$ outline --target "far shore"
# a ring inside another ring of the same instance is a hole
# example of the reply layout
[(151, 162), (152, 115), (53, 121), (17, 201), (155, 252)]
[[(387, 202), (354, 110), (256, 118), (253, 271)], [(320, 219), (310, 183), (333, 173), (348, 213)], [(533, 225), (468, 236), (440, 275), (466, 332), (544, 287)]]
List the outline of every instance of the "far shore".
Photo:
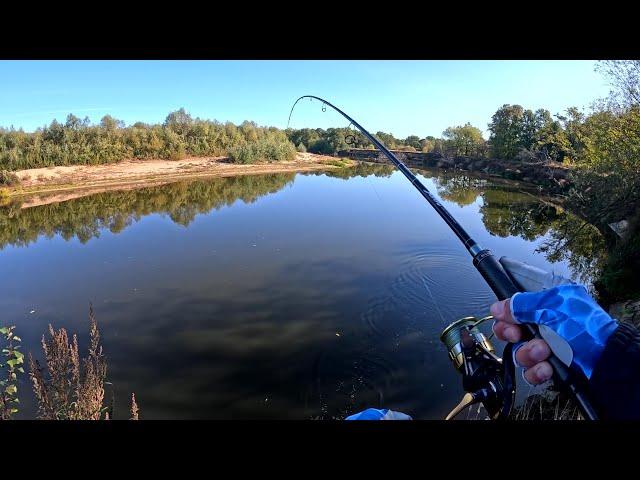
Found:
[(15, 172), (20, 180), (20, 185), (9, 190), (11, 197), (24, 197), (23, 208), (81, 197), (90, 194), (113, 190), (126, 190), (151, 186), (156, 186), (191, 178), (216, 177), (272, 173), (312, 171), (342, 168), (335, 157), (304, 153), (298, 153), (294, 161), (247, 164), (236, 164), (229, 162), (226, 157), (210, 157), (188, 158), (180, 160), (128, 160), (112, 164), (94, 165), (59, 166), (21, 170)]

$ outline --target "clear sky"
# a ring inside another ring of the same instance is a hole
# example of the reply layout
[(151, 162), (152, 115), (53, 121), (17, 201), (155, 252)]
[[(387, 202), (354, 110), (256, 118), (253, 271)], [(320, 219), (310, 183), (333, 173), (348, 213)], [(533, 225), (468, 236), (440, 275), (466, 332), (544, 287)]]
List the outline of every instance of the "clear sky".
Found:
[[(259, 124), (284, 128), (293, 102), (301, 95), (312, 94), (323, 97), (340, 107), (373, 132), (382, 130), (403, 138), (411, 134), (440, 136), (446, 127), (470, 122), (487, 133), (487, 124), (497, 108), (506, 103), (516, 103), (530, 109), (545, 108), (556, 114), (571, 106), (586, 108), (597, 98), (606, 96), (609, 90), (606, 79), (594, 71), (594, 62), (588, 61), (0, 61), (0, 126), (20, 128), (30, 131), (49, 123), (55, 118), (62, 122), (69, 112), (97, 123), (103, 115), (109, 114), (130, 124), (139, 121), (158, 123), (163, 121), (168, 112), (183, 107), (195, 117), (240, 123), (244, 120), (253, 120)], [(347, 123), (334, 112), (322, 113), (320, 104), (305, 101), (298, 104), (291, 123), (292, 127), (347, 127)]]

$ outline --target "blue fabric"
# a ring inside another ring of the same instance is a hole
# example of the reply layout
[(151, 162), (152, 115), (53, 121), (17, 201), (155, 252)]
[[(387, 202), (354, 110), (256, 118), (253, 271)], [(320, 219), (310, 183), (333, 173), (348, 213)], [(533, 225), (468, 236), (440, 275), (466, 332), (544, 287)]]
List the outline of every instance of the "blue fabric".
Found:
[(413, 420), (410, 416), (401, 412), (398, 412), (387, 409), (380, 409), (370, 408), (363, 411), (350, 416), (344, 420)]
[(517, 322), (544, 324), (548, 326), (568, 341), (573, 351), (573, 362), (581, 368), (587, 378), (591, 377), (594, 367), (601, 354), (608, 339), (618, 326), (618, 323), (603, 310), (588, 293), (583, 285), (563, 285), (538, 292), (528, 292), (518, 293), (513, 296), (511, 302), (511, 309), (513, 317)]
[(382, 420), (387, 413), (389, 409), (382, 409), (368, 408), (368, 409), (345, 418), (345, 420)]

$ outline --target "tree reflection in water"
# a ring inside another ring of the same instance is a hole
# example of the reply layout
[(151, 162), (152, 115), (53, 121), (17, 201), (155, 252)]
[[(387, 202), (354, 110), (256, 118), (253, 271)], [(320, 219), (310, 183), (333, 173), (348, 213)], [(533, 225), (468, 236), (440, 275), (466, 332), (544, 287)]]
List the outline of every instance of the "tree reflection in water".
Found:
[[(180, 225), (188, 226), (196, 216), (241, 201), (251, 204), (261, 197), (280, 190), (294, 181), (295, 172), (185, 181), (162, 186), (130, 190), (105, 192), (67, 201), (22, 209), (18, 202), (0, 206), (0, 248), (10, 245), (25, 246), (35, 241), (42, 235), (49, 237), (59, 235), (66, 240), (76, 238), (82, 243), (99, 236), (103, 228), (117, 234), (149, 213), (166, 215)], [(479, 201), (483, 224), (491, 234), (501, 237), (517, 236), (530, 241), (545, 235), (549, 237), (539, 249), (552, 262), (567, 260), (576, 279), (586, 282), (595, 277), (605, 258), (605, 247), (602, 237), (595, 228), (550, 202), (537, 197), (516, 184), (473, 176), (463, 173), (438, 170), (419, 170), (420, 174), (434, 181), (441, 198), (463, 207)], [(390, 165), (362, 163), (350, 168), (308, 173), (305, 175), (324, 175), (344, 179), (360, 176), (390, 177), (396, 170)]]
[(491, 234), (501, 237), (516, 236), (531, 241), (546, 235), (548, 237), (537, 251), (543, 253), (550, 262), (568, 261), (573, 276), (576, 280), (587, 283), (596, 278), (606, 259), (606, 250), (603, 237), (597, 229), (559, 206), (536, 196), (516, 185), (502, 182), (498, 184), (490, 179), (475, 177), (463, 174), (438, 171), (421, 171), (424, 175), (433, 179), (436, 183), (439, 196), (460, 206), (467, 206), (481, 199), (480, 211), (484, 225)]

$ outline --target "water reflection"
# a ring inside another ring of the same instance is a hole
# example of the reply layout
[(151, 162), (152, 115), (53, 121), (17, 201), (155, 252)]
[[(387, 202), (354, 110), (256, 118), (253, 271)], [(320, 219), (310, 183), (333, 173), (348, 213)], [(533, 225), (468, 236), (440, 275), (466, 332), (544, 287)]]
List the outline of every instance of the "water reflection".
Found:
[[(17, 323), (26, 350), (36, 352), (47, 322), (80, 333), (80, 342), (86, 342), (86, 304), (92, 300), (102, 331), (116, 395), (116, 417), (126, 417), (126, 400), (134, 390), (144, 418), (339, 418), (367, 406), (391, 407), (419, 418), (442, 418), (461, 394), (460, 382), (437, 338), (444, 325), (462, 316), (484, 314), (493, 297), (457, 240), (400, 174), (386, 165), (363, 165), (356, 168), (300, 175), (280, 174), (199, 180), (131, 191), (102, 193), (64, 202), (23, 208), (18, 203), (0, 208), (0, 260), (4, 274), (0, 279), (0, 321)], [(469, 176), (423, 171), (424, 181), (480, 242), (498, 253), (515, 252), (519, 258), (546, 268), (550, 265), (537, 250), (562, 238), (571, 242), (556, 259), (560, 269), (582, 268), (597, 251), (597, 240), (582, 240), (590, 230), (561, 209), (515, 187)], [(24, 413), (33, 412), (33, 399), (23, 398)]]
[(20, 201), (0, 208), (0, 248), (9, 245), (26, 246), (42, 235), (49, 237), (59, 235), (67, 241), (75, 237), (83, 243), (100, 236), (102, 230), (107, 229), (113, 233), (119, 233), (144, 216), (154, 213), (166, 215), (176, 223), (186, 227), (192, 222), (196, 215), (230, 205), (239, 200), (250, 203), (265, 195), (278, 191), (294, 181), (294, 172), (285, 174), (255, 175), (215, 179), (208, 181), (185, 181), (158, 187), (100, 193), (59, 203), (53, 203), (22, 209)]
[[(166, 215), (174, 222), (187, 227), (196, 216), (231, 205), (237, 201), (252, 203), (264, 196), (278, 191), (292, 184), (296, 173), (279, 173), (277, 174), (251, 175), (203, 180), (188, 180), (158, 187), (99, 193), (77, 199), (24, 208), (20, 200), (0, 207), (0, 248), (10, 245), (25, 246), (37, 240), (39, 236), (59, 235), (66, 240), (76, 238), (83, 243), (98, 237), (104, 228), (113, 233), (119, 233), (143, 217), (154, 213)], [(345, 179), (373, 175), (379, 177), (389, 177), (394, 171), (391, 166), (360, 164), (353, 168), (346, 168), (313, 174)]]
[(551, 263), (568, 260), (573, 278), (588, 284), (603, 266), (606, 252), (604, 240), (596, 228), (575, 216), (563, 210), (559, 205), (535, 196), (531, 189), (528, 191), (505, 182), (497, 184), (495, 180), (470, 176), (463, 173), (452, 174), (447, 172), (425, 171), (426, 176), (434, 178), (441, 197), (460, 206), (466, 206), (481, 200), (480, 212), (484, 226), (493, 235), (501, 237), (515, 236), (532, 241), (544, 236), (549, 236), (538, 249)]

